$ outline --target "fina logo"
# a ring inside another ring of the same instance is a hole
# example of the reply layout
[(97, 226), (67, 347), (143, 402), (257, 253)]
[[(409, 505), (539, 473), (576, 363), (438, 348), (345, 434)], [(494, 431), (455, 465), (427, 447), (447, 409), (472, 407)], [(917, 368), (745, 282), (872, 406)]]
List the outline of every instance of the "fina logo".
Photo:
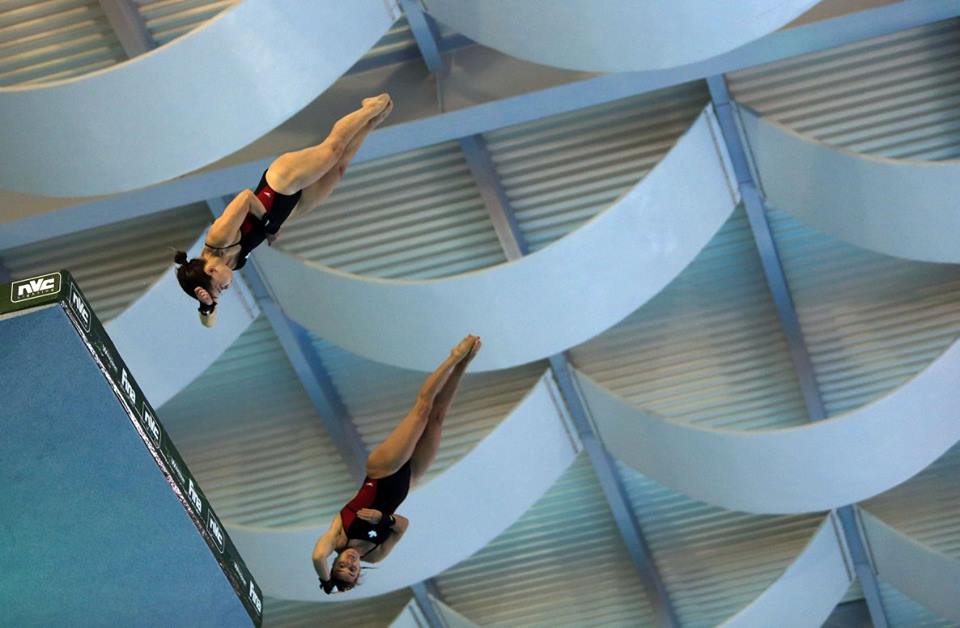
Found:
[(249, 590), (248, 595), (250, 600), (255, 607), (258, 613), (262, 613), (262, 603), (260, 598), (258, 594), (255, 589), (252, 579), (249, 584)]
[(200, 497), (195, 488), (192, 478), (188, 482), (188, 497), (195, 508), (199, 514), (202, 514), (202, 501)]
[(234, 560), (233, 565), (234, 570), (244, 586), (246, 586), (247, 581), (242, 569)]
[(224, 551), (224, 533), (222, 527), (217, 519), (213, 516), (212, 511), (208, 518), (208, 529), (215, 541), (221, 555)]
[(173, 471), (180, 485), (184, 485), (185, 478), (183, 474), (175, 460), (172, 453), (165, 452), (167, 461), (168, 461), (170, 467)]
[(135, 407), (137, 399), (136, 393), (124, 367), (121, 374), (121, 387)]
[(74, 287), (71, 284), (71, 293), (69, 301), (71, 308), (82, 323), (85, 331), (89, 333), (91, 324), (91, 317), (89, 308), (83, 299)]
[(15, 303), (53, 294), (59, 293), (61, 288), (61, 274), (58, 272), (17, 281), (11, 284), (11, 302)]
[(155, 443), (159, 446), (161, 441), (161, 431), (158, 423), (155, 417), (148, 410), (145, 403), (142, 408), (143, 421)]

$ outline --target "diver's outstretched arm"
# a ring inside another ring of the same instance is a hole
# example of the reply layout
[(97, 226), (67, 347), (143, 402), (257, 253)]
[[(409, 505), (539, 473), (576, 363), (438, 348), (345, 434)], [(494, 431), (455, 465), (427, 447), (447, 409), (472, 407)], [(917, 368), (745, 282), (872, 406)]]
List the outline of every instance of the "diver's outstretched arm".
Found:
[(336, 541), (342, 529), (342, 522), (339, 513), (337, 513), (331, 523), (328, 529), (317, 541), (313, 550), (312, 559), (315, 570), (322, 581), (329, 581), (331, 577), (331, 569), (328, 563), (328, 558), (336, 549)]

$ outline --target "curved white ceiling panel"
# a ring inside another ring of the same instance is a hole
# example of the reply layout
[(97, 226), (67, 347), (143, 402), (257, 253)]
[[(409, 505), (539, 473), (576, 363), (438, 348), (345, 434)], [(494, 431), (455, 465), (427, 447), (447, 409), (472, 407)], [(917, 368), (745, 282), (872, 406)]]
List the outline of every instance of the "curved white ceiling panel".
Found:
[[(198, 321), (196, 301), (184, 294), (175, 276), (175, 266), (171, 266), (146, 292), (106, 325), (106, 330), (153, 405), (159, 407), (204, 372), (247, 328), (259, 316), (259, 310), (240, 277), (235, 275), (231, 288), (221, 296), (217, 312), (217, 321), (213, 328), (206, 328)], [(205, 240), (203, 236), (189, 249), (191, 257), (199, 254)]]
[(851, 583), (851, 577), (847, 569), (842, 547), (831, 515), (826, 518), (803, 551), (777, 580), (757, 598), (734, 616), (720, 625), (726, 628), (749, 628), (757, 626), (777, 626), (783, 628), (815, 628), (822, 625), (845, 595)]
[(579, 446), (570, 434), (554, 400), (556, 392), (545, 375), (507, 418), (461, 460), (424, 486), (413, 491), (397, 511), (411, 520), (410, 526), (403, 539), (378, 569), (365, 572), (362, 585), (347, 593), (327, 596), (320, 592), (311, 560), (312, 547), (327, 526), (298, 529), (270, 529), (228, 525), (229, 532), (266, 594), (276, 598), (293, 600), (342, 601), (378, 595), (406, 587), (438, 574), (475, 553), (516, 521), (547, 491), (574, 460)]
[(232, 153), (278, 126), (324, 91), (378, 40), (395, 20), (385, 0), (311, 0), (245, 0), (202, 27), (162, 47), (117, 66), (77, 78), (39, 85), (0, 89), (0, 119), (10, 122), (0, 127), (0, 145), (6, 158), (0, 173), (0, 188), (50, 196), (81, 196), (112, 193), (147, 186), (187, 173)]
[(543, 64), (576, 70), (614, 72), (663, 69), (691, 63), (725, 53), (782, 27), (816, 4), (820, 0), (740, 0), (730, 3), (713, 0), (672, 0), (668, 2), (648, 2), (633, 0), (566, 0), (552, 3), (532, 2), (527, 0), (425, 0), (426, 9), (437, 19), (481, 44), (519, 58)]
[(741, 108), (741, 117), (766, 198), (773, 206), (788, 211), (818, 230), (866, 249), (898, 257), (927, 262), (960, 263), (960, 250), (955, 236), (960, 230), (960, 215), (956, 200), (960, 191), (960, 161), (925, 161), (881, 158), (859, 154), (804, 137), (781, 125), (761, 118), (751, 111)]
[(960, 597), (957, 592), (960, 581), (960, 562), (917, 542), (865, 511), (860, 509), (875, 566), (880, 578), (940, 616), (960, 625)]
[(658, 482), (699, 500), (733, 510), (774, 514), (801, 513), (832, 509), (868, 498), (909, 479), (939, 457), (960, 439), (960, 342), (955, 342), (946, 352), (912, 380), (886, 396), (866, 406), (831, 419), (792, 428), (746, 431), (710, 429), (668, 420), (639, 410), (578, 372), (581, 389), (606, 447), (619, 459)]
[(732, 212), (737, 202), (715, 142), (713, 117), (705, 111), (656, 168), (612, 206), (568, 236), (528, 256), (484, 270), (435, 280), (415, 281), (377, 279), (348, 274), (269, 249), (258, 250), (257, 257), (284, 311), (314, 333), (356, 354), (391, 365), (425, 371), (435, 368), (432, 356), (444, 354), (467, 332), (481, 335), (485, 346), (471, 367), (484, 371), (510, 367), (553, 355), (590, 338), (611, 327), (653, 297), (694, 259)]

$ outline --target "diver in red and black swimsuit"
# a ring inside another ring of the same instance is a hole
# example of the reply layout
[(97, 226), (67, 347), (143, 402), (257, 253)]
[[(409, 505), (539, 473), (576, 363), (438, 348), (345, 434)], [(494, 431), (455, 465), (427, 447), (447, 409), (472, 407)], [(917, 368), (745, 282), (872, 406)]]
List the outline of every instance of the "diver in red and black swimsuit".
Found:
[(199, 257), (189, 261), (185, 252), (177, 251), (175, 257), (178, 281), (185, 292), (200, 302), (200, 317), (205, 326), (213, 325), (217, 298), (230, 286), (233, 271), (243, 267), (250, 252), (265, 240), (272, 243), (282, 226), (289, 218), (303, 216), (314, 209), (329, 196), (368, 133), (379, 125), (392, 111), (393, 104), (387, 93), (376, 97), (364, 99), (361, 108), (335, 122), (329, 135), (321, 144), (298, 151), (284, 154), (273, 161), (264, 173), (255, 191), (245, 190), (238, 194), (211, 226), (204, 248)]
[[(355, 587), (361, 572), (360, 560), (374, 564), (387, 556), (406, 531), (410, 521), (394, 513), (406, 497), (410, 487), (423, 475), (436, 455), (440, 440), (443, 421), (465, 370), (480, 348), (480, 339), (469, 334), (451, 352), (449, 357), (426, 379), (419, 392), (414, 407), (388, 437), (367, 458), (367, 476), (358, 492), (334, 518), (329, 528), (316, 542), (312, 558), (323, 590), (329, 594), (335, 589), (345, 591)], [(327, 560), (335, 551), (337, 555), (331, 567)]]

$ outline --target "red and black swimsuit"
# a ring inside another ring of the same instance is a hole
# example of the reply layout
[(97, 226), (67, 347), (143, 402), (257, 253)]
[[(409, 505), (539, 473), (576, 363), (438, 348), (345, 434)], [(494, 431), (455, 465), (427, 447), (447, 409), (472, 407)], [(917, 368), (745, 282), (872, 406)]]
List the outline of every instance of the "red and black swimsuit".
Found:
[[(373, 543), (376, 547), (383, 543), (391, 533), (390, 527), (387, 523), (388, 515), (392, 515), (408, 494), (411, 477), (410, 461), (408, 461), (393, 474), (383, 478), (373, 479), (366, 477), (357, 493), (340, 512), (343, 528), (348, 539), (360, 539)], [(358, 517), (355, 513), (364, 508), (375, 509), (382, 513), (381, 523), (372, 524)]]
[(266, 180), (265, 170), (254, 193), (264, 206), (266, 210), (264, 217), (260, 220), (248, 213), (240, 227), (241, 236), (239, 241), (230, 246), (241, 245), (234, 266), (234, 270), (239, 270), (245, 265), (248, 255), (266, 239), (267, 235), (275, 235), (301, 198), (302, 190), (290, 195), (280, 194), (271, 188)]

